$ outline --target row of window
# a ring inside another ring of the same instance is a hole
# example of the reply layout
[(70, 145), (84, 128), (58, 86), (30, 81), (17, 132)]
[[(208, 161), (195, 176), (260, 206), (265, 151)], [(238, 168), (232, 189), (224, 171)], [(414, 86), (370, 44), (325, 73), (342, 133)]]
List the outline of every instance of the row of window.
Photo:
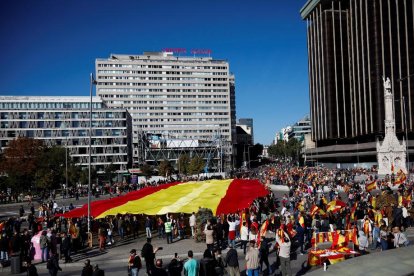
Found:
[(198, 70), (227, 70), (227, 66), (193, 66), (175, 65), (171, 66), (165, 65), (155, 65), (135, 64), (110, 64), (104, 63), (106, 64), (99, 63), (97, 66), (101, 68), (103, 67), (122, 68), (146, 68), (163, 69), (161, 68), (170, 69), (177, 69)]
[[(112, 94), (113, 93), (120, 92), (124, 93), (131, 92), (135, 93), (136, 92), (174, 92), (181, 93), (179, 92), (198, 93), (208, 93), (212, 92), (215, 93), (228, 92), (228, 90), (226, 89), (157, 89), (137, 88), (98, 88), (98, 94), (100, 93), (104, 93), (108, 92)], [(136, 95), (130, 95), (128, 96), (133, 97), (138, 96)]]
[[(20, 134), (25, 134), (23, 135), (30, 138), (39, 137), (49, 138), (56, 137), (89, 137), (89, 129), (80, 129), (68, 131), (67, 132), (58, 130), (42, 129), (35, 129), (33, 130), (7, 130), (7, 137), (10, 138), (21, 136)], [(127, 132), (123, 129), (92, 129), (92, 136), (121, 136), (119, 135), (125, 136)]]
[[(27, 111), (29, 112), (0, 112), (0, 119), (5, 120), (9, 119), (10, 120), (63, 120), (65, 121), (73, 119), (89, 119), (89, 112), (33, 112)], [(122, 119), (126, 117), (126, 112), (119, 112), (115, 113), (111, 112), (92, 112), (92, 119), (101, 119), (103, 122), (107, 119), (117, 118)], [(63, 123), (61, 122), (55, 122), (58, 123)]]
[(157, 118), (147, 119), (143, 118), (145, 119), (137, 119), (133, 121), (140, 122), (208, 122), (229, 121), (229, 118)]
[[(141, 124), (136, 126), (139, 128), (145, 129), (160, 128), (164, 128), (169, 129), (168, 132), (173, 133), (174, 133), (173, 130), (170, 130), (171, 126), (167, 125), (159, 124), (143, 124), (141, 125)], [(178, 133), (212, 133), (216, 131), (213, 129), (192, 129), (190, 130), (178, 130)], [(188, 125), (187, 125), (183, 125), (180, 127), (185, 128), (192, 127)], [(220, 131), (225, 132), (231, 132), (227, 129), (223, 129)], [(174, 126), (175, 128), (179, 128), (179, 126), (175, 125)], [(214, 127), (213, 128), (217, 127), (217, 125), (214, 125), (210, 127)], [(219, 126), (221, 127), (227, 125), (225, 124), (221, 125)]]
[(124, 82), (99, 82), (99, 85), (108, 86), (173, 86), (188, 87), (192, 86), (197, 87), (225, 87), (229, 85), (226, 83), (212, 83), (214, 84), (206, 83), (142, 83), (136, 82), (138, 83)]
[(98, 76), (98, 79), (105, 80), (163, 80), (184, 81), (228, 81), (228, 79), (226, 78), (212, 78), (186, 77), (145, 77), (117, 76)]
[[(54, 102), (50, 101), (52, 102), (0, 102), (0, 109), (56, 109), (88, 109), (89, 107), (89, 103), (87, 102), (68, 103), (58, 102)], [(92, 106), (95, 109), (102, 108), (102, 103), (93, 103)]]

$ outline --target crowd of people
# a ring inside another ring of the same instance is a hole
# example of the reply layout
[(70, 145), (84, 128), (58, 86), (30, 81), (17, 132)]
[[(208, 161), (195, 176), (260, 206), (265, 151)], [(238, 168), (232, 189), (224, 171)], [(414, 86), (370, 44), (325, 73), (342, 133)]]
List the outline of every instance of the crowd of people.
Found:
[[(271, 274), (275, 268), (269, 260), (273, 253), (282, 275), (291, 275), (290, 260), (291, 254), (306, 254), (322, 242), (331, 242), (331, 248), (351, 248), (362, 255), (373, 251), (386, 250), (410, 245), (405, 230), (414, 223), (414, 210), (412, 204), (412, 182), (408, 180), (398, 184), (395, 175), (379, 181), (372, 170), (354, 169), (329, 169), (321, 167), (298, 167), (291, 164), (271, 164), (235, 175), (241, 178), (257, 178), (265, 185), (281, 185), (287, 187), (286, 193), (277, 199), (271, 191), (267, 197), (257, 199), (247, 208), (233, 214), (221, 214), (203, 222), (202, 235), (205, 241), (206, 247), (202, 260), (195, 260), (193, 251), (189, 250), (186, 262), (175, 256), (167, 266), (154, 254), (162, 248), (153, 248), (151, 242), (154, 238), (165, 239), (167, 244), (188, 238), (197, 238), (196, 214), (168, 214), (164, 216), (122, 215), (91, 221), (90, 228), (97, 238), (99, 250), (104, 251), (125, 239), (137, 239), (139, 233), (146, 236), (147, 241), (141, 251), (131, 250), (128, 265), (130, 275), (137, 275), (143, 266), (142, 257), (145, 261), (147, 275), (180, 275), (184, 272), (188, 275), (222, 275), (226, 272), (230, 275), (240, 275), (239, 254), (236, 249), (240, 246), (246, 265), (247, 275), (257, 275), (261, 271)], [(51, 275), (56, 275), (60, 269), (59, 260), (70, 263), (74, 254), (88, 247), (88, 227), (86, 218), (67, 219), (57, 215), (62, 210), (52, 198), (35, 209), (33, 203), (29, 203), (27, 213), (23, 205), (19, 209), (19, 216), (10, 218), (0, 224), (0, 261), (6, 264), (12, 256), (19, 256), (26, 264), (28, 275), (37, 275), (36, 267), (32, 264), (35, 252), (32, 236), (39, 236), (41, 258)], [(142, 185), (130, 184), (115, 185), (109, 192), (117, 194), (150, 186), (164, 185), (164, 182), (153, 182)], [(103, 275), (103, 270), (92, 266), (87, 259), (81, 275)]]

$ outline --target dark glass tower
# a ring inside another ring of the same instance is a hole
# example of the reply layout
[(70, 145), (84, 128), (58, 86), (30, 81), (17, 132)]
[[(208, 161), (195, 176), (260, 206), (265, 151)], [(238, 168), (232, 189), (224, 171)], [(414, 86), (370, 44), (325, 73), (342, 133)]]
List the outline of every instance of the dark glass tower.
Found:
[[(383, 75), (391, 79), (394, 98), (397, 134), (402, 140), (407, 126), (409, 138), (414, 138), (414, 77), (407, 77), (414, 74), (414, 6), (412, 0), (309, 0), (301, 10), (301, 16), (307, 22), (309, 82), (312, 128), (312, 137), (319, 147), (344, 144), (369, 143), (375, 148), (374, 142), (379, 137), (384, 135), (384, 116)], [(403, 97), (405, 101), (406, 121), (405, 125)]]

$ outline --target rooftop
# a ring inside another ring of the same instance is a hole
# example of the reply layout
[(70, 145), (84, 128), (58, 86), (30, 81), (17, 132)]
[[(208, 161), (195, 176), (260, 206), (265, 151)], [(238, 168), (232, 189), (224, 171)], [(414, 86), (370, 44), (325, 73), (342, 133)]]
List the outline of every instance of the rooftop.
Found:
[[(178, 53), (178, 55), (174, 55), (174, 52), (161, 51), (163, 52), (145, 52), (141, 55), (129, 54), (110, 54), (109, 58), (97, 58), (96, 61), (117, 61), (117, 60), (125, 62), (126, 61), (134, 61), (138, 60), (143, 61), (172, 61), (203, 62), (223, 63), (227, 63), (227, 60), (214, 59), (209, 56), (196, 56), (196, 53), (192, 56), (184, 56), (187, 52)], [(182, 56), (179, 54), (183, 54)]]
[(318, 5), (321, 0), (308, 0), (305, 4), (300, 11), (300, 16), (301, 14), (302, 19), (306, 19), (307, 17), (314, 8)]
[[(88, 96), (0, 96), (0, 101), (5, 102), (85, 102), (89, 103), (90, 101), (90, 97)], [(102, 99), (99, 97), (94, 96), (96, 97), (92, 97), (92, 101), (94, 102), (101, 103)]]

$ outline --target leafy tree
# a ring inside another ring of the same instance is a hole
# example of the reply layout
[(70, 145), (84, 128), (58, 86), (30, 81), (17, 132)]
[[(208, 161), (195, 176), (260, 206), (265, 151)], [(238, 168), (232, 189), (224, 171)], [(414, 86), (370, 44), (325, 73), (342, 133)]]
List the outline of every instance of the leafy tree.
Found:
[[(80, 173), (80, 177), (79, 179), (81, 184), (84, 185), (88, 185), (89, 183), (89, 169), (87, 168), (82, 168)], [(97, 173), (95, 169), (93, 168), (91, 168), (91, 185), (92, 185), (97, 176)]]
[(302, 147), (302, 143), (296, 139), (292, 138), (287, 142), (283, 140), (279, 141), (276, 145), (270, 145), (268, 151), (269, 155), (275, 158), (283, 158), (298, 159)]
[(35, 176), (36, 187), (44, 189), (52, 189), (60, 187), (65, 181), (65, 148), (57, 146), (54, 146), (49, 148), (45, 148), (40, 157), (39, 162)]
[(159, 169), (159, 175), (167, 177), (172, 174), (173, 168), (171, 164), (168, 160), (162, 160), (159, 165), (158, 171)]
[(204, 161), (201, 157), (197, 156), (196, 156), (192, 158), (189, 165), (188, 172), (191, 174), (197, 174), (201, 173), (205, 166), (205, 162)]
[(181, 154), (178, 160), (178, 170), (180, 174), (187, 175), (189, 172), (190, 156), (189, 158), (188, 154), (183, 154), (182, 156)]
[(80, 182), (81, 172), (82, 174), (82, 169), (80, 166), (76, 166), (73, 162), (68, 162), (68, 185), (73, 187), (77, 185), (76, 184)]
[(24, 137), (20, 137), (9, 142), (8, 146), (4, 151), (0, 166), (0, 173), (3, 173), (8, 176), (8, 180), (7, 180), (9, 187), (18, 191), (26, 190), (30, 188), (39, 164), (41, 155), (45, 148), (42, 141)]
[(150, 178), (153, 174), (153, 169), (149, 164), (145, 163), (141, 168), (142, 173), (146, 178)]
[(117, 169), (117, 166), (112, 163), (110, 164), (109, 165), (105, 167), (105, 175), (108, 182), (112, 185), (113, 176)]

